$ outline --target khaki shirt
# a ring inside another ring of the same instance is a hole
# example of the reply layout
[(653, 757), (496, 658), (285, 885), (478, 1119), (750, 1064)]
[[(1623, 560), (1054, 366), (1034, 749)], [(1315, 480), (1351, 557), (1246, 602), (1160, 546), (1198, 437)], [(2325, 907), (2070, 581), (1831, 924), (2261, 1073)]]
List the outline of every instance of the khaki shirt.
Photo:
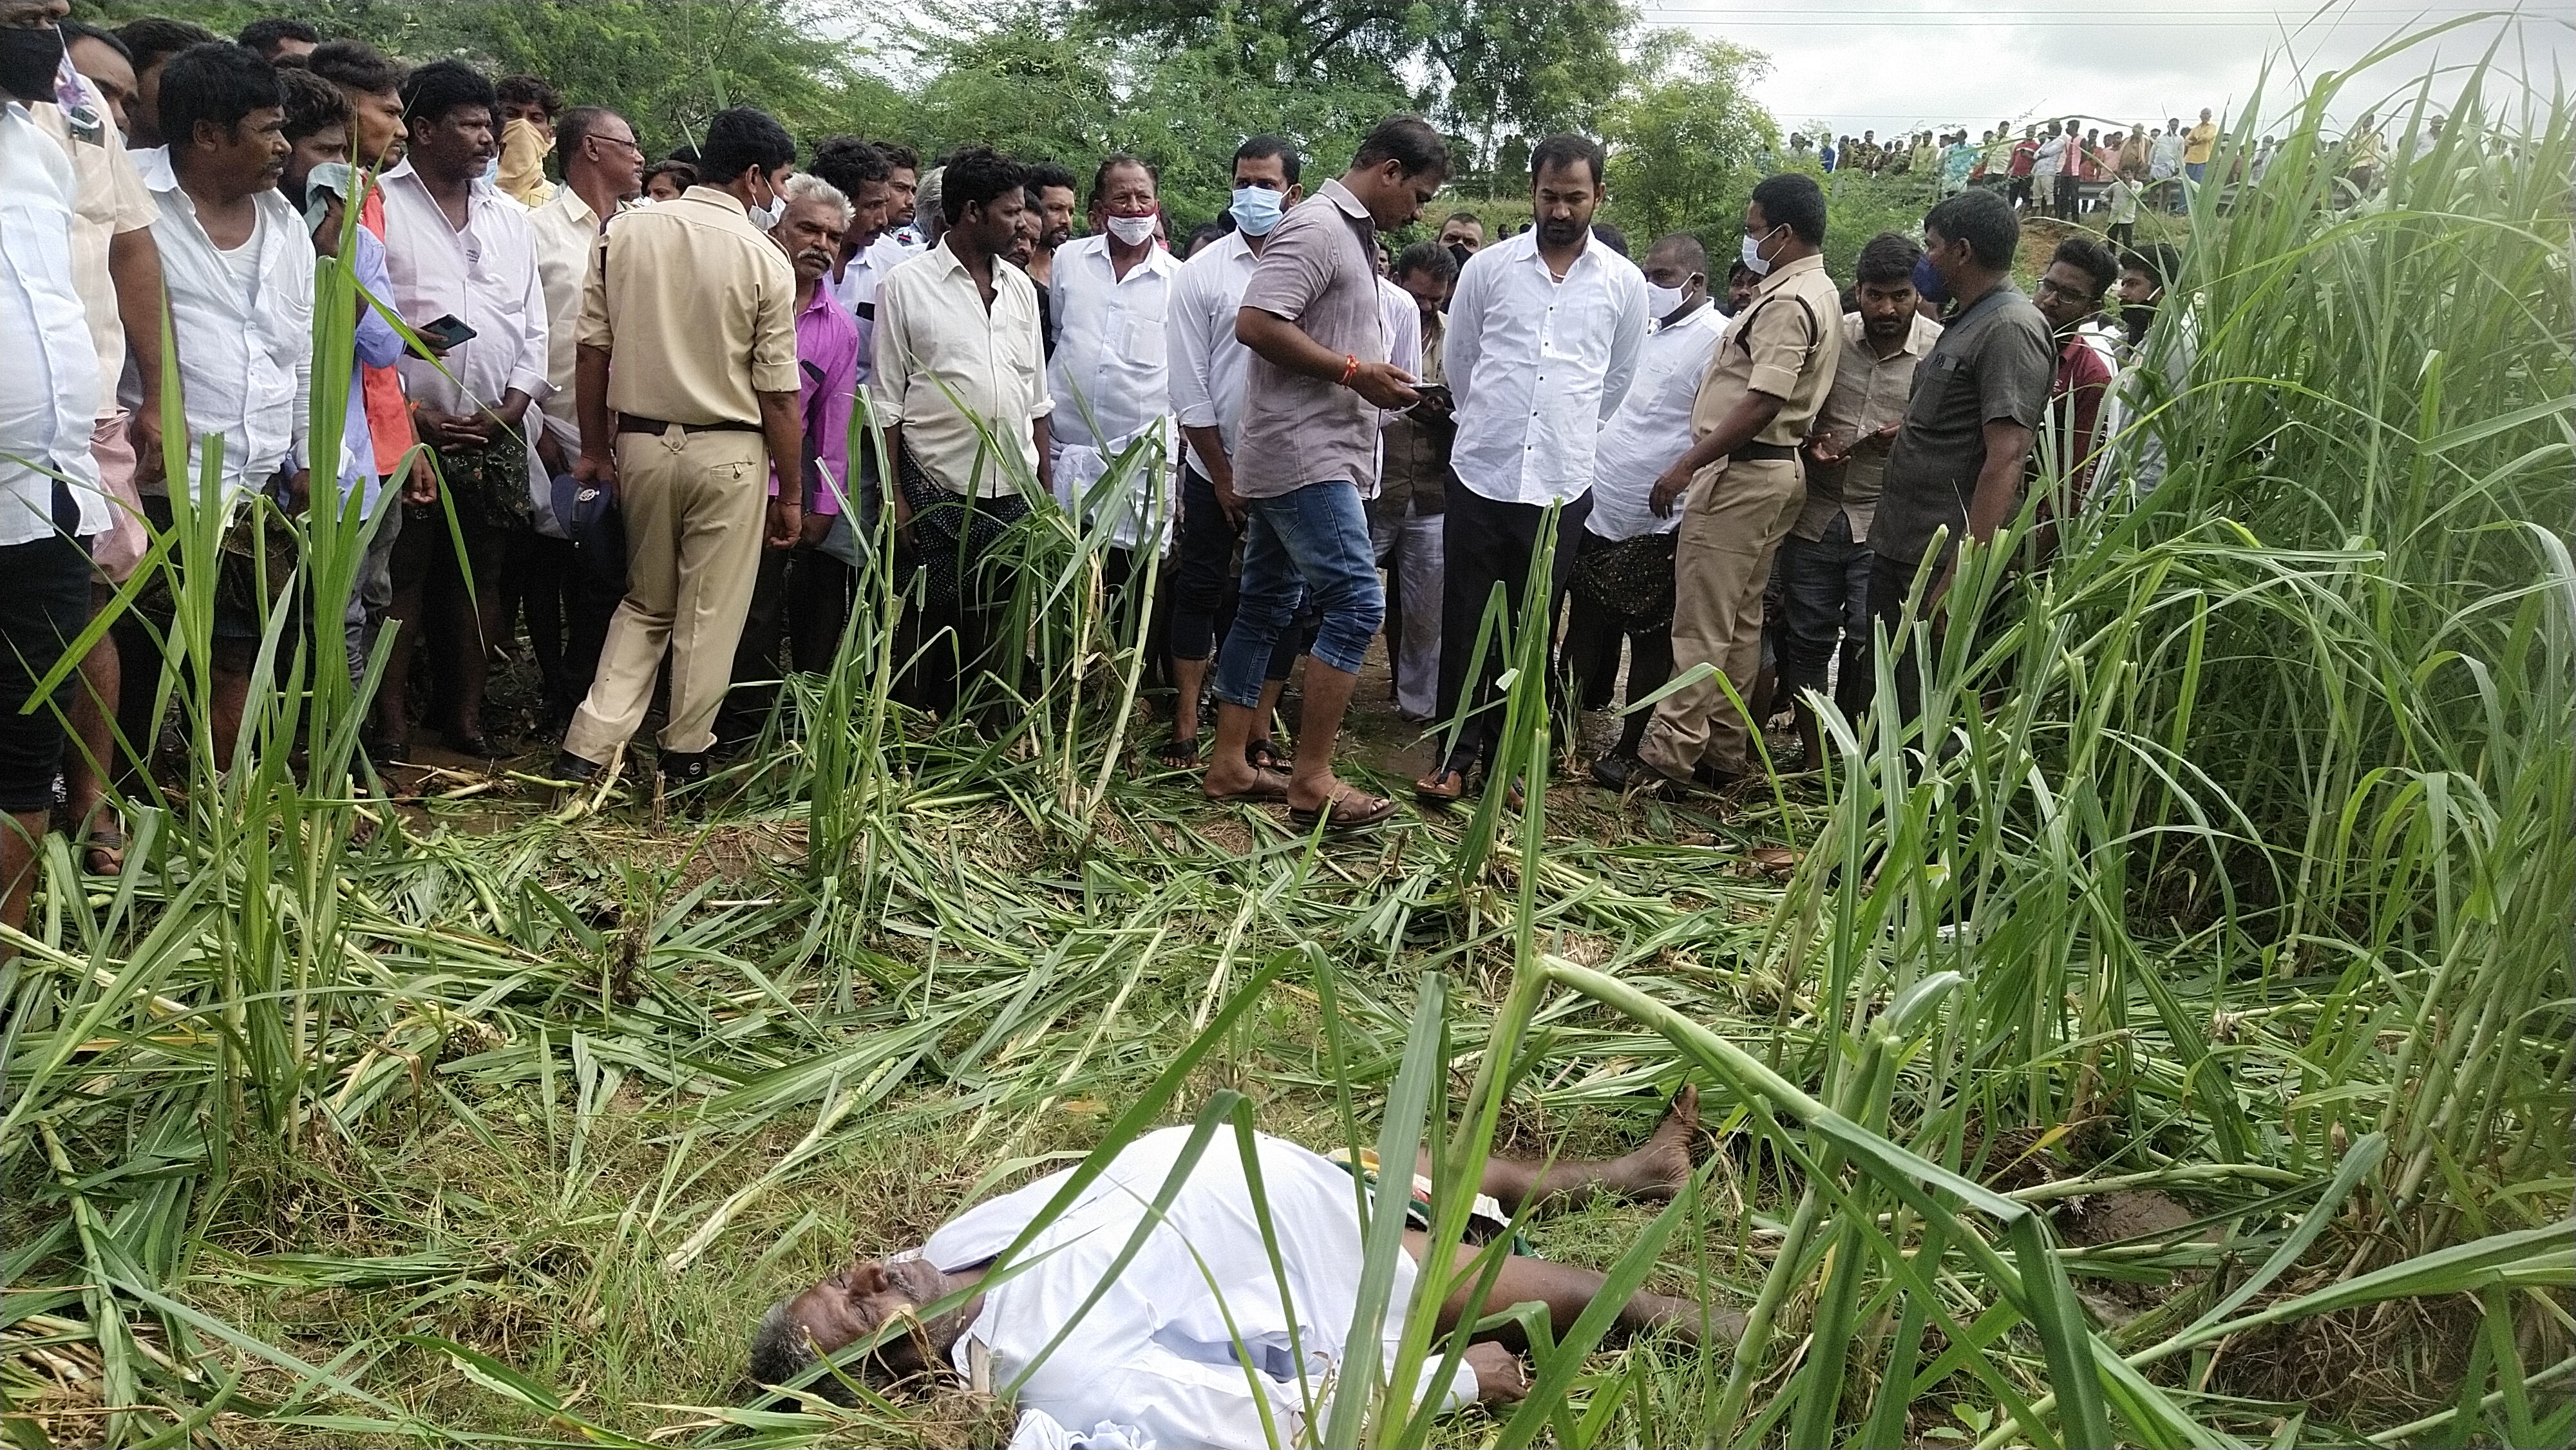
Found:
[[(1707, 437), (1749, 393), (1757, 392), (1783, 400), (1773, 419), (1750, 442), (1786, 447), (1801, 445), (1833, 384), (1840, 350), (1835, 321), (1841, 316), (1839, 293), (1817, 254), (1780, 266), (1768, 274), (1714, 355), (1692, 408), (1691, 426), (1694, 439)], [(1702, 474), (1703, 479), (1724, 468), (1723, 458)]]
[(77, 188), (71, 247), (74, 283), (82, 299), (101, 371), (101, 393), (94, 416), (105, 419), (121, 411), (116, 393), (126, 354), (125, 334), (110, 271), (110, 247), (115, 234), (149, 230), (160, 214), (151, 193), (145, 186), (112, 119), (102, 113), (83, 116), (84, 126), (76, 134), (70, 117), (55, 103), (41, 102), (27, 108), (34, 122), (61, 145), (74, 166)]
[(1807, 464), (1807, 501), (1791, 531), (1799, 538), (1820, 542), (1837, 513), (1847, 516), (1851, 542), (1866, 543), (1893, 437), (1873, 437), (1904, 418), (1917, 365), (1943, 333), (1941, 325), (1915, 312), (1903, 347), (1882, 360), (1868, 340), (1864, 319), (1856, 311), (1841, 319), (1841, 354), (1831, 389), (1818, 416), (1815, 433), (1830, 437), (1849, 457), (1837, 464)]
[(607, 399), (612, 411), (689, 425), (761, 422), (758, 393), (797, 394), (801, 386), (795, 329), (795, 275), (783, 251), (751, 225), (740, 202), (724, 191), (697, 185), (673, 202), (621, 212), (601, 234), (586, 280), (579, 343), (613, 352)]

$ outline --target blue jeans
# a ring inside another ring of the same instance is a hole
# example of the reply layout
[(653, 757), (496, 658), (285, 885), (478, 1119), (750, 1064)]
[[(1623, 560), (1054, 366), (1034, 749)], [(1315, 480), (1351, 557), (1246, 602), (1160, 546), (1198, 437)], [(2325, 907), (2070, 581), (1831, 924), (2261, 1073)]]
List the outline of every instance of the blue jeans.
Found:
[(1834, 699), (1847, 716), (1857, 716), (1867, 705), (1872, 689), (1869, 669), (1871, 549), (1851, 540), (1848, 516), (1838, 513), (1817, 542), (1790, 534), (1779, 551), (1779, 579), (1784, 596), (1776, 691), (1779, 699), (1795, 699), (1800, 691), (1823, 688), (1839, 643), (1842, 670)]
[(1301, 601), (1320, 618), (1310, 656), (1330, 668), (1356, 675), (1384, 617), (1384, 599), (1364, 508), (1352, 482), (1334, 481), (1308, 484), (1284, 496), (1250, 499), (1237, 610), (1216, 665), (1215, 694), (1226, 703), (1257, 708), (1274, 642), (1293, 625)]

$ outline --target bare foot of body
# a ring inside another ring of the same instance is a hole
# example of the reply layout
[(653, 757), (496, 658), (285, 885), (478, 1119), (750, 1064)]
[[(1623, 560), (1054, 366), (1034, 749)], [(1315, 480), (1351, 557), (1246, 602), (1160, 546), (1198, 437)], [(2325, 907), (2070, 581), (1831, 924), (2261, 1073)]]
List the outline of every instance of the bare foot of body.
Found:
[(1627, 1196), (1644, 1201), (1665, 1201), (1676, 1195), (1694, 1172), (1693, 1149), (1700, 1132), (1697, 1087), (1685, 1085), (1675, 1097), (1661, 1123), (1645, 1142), (1617, 1161), (1621, 1189)]

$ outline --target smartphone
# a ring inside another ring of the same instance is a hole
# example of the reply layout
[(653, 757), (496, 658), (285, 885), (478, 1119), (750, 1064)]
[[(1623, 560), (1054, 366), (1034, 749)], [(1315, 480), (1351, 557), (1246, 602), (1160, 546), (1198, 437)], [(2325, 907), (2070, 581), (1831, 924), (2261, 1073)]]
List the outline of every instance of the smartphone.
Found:
[(1454, 411), (1454, 404), (1449, 388), (1442, 384), (1417, 384), (1414, 389), (1424, 403), (1431, 404), (1435, 411), (1444, 412)]
[(414, 329), (421, 337), (441, 349), (451, 349), (476, 336), (476, 330), (451, 313)]

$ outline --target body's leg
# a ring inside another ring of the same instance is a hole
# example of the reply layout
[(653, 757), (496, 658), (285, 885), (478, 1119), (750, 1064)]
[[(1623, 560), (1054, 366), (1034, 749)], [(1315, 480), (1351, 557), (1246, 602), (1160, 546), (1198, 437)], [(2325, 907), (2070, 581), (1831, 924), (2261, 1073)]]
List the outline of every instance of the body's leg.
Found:
[(1856, 721), (1867, 711), (1874, 689), (1870, 658), (1871, 605), (1873, 557), (1866, 544), (1850, 543), (1846, 536), (1839, 564), (1843, 597), (1841, 605), (1843, 634), (1835, 684), (1835, 702), (1847, 718)]
[[(22, 927), (35, 876), (36, 846), (46, 831), (54, 777), (64, 754), (66, 735), (57, 705), (70, 703), (59, 694), (40, 697), (35, 687), (87, 624), (90, 615), (92, 567), (87, 547), (67, 536), (79, 523), (78, 506), (60, 481), (53, 484), (53, 522), (58, 532), (0, 548), (0, 623), (0, 817), (0, 904), (0, 924)], [(0, 962), (14, 955), (13, 949), (0, 945)]]
[[(1481, 692), (1469, 678), (1477, 638), (1492, 588), (1499, 579), (1504, 546), (1496, 537), (1495, 506), (1467, 488), (1452, 475), (1447, 483), (1443, 519), (1444, 569), (1441, 661), (1434, 715), (1444, 725), (1457, 718), (1463, 704)], [(1480, 722), (1467, 722), (1434, 770), (1465, 772), (1475, 763), (1480, 742)], [(1489, 640), (1479, 676), (1495, 672), (1500, 652), (1499, 641)]]
[(1215, 654), (1217, 616), (1223, 602), (1236, 534), (1215, 497), (1213, 485), (1193, 468), (1183, 469), (1182, 506), (1178, 547), (1172, 562), (1168, 632), (1176, 702), (1172, 731), (1175, 742), (1194, 747), (1199, 734), (1199, 711)]
[(1818, 724), (1803, 698), (1806, 691), (1823, 689), (1841, 636), (1846, 591), (1842, 551), (1834, 547), (1837, 539), (1848, 545), (1848, 519), (1839, 513), (1827, 526), (1825, 540), (1810, 540), (1793, 535), (1783, 540), (1777, 558), (1784, 591), (1777, 689), (1795, 708), (1798, 730), (1811, 767), (1820, 761), (1821, 744)]
[[(1919, 665), (1910, 633), (1898, 634), (1900, 618), (1921, 561), (1896, 559), (1872, 552), (1869, 605), (1875, 629), (1889, 633), (1889, 647), (1895, 651), (1892, 674), (1897, 697), (1894, 704), (1904, 719), (1911, 719), (1919, 712)], [(1863, 666), (1874, 670), (1874, 663), (1864, 656)]]
[(1210, 796), (1235, 795), (1259, 785), (1259, 773), (1245, 760), (1244, 749), (1255, 736), (1256, 725), (1275, 705), (1279, 683), (1267, 678), (1275, 652), (1291, 626), (1304, 586), (1275, 523), (1276, 500), (1259, 500), (1253, 504), (1244, 537), (1244, 562), (1233, 618), (1216, 661), (1215, 692), (1219, 700), (1218, 727), (1203, 786)]
[[(1803, 484), (1796, 459), (1736, 462), (1705, 485), (1714, 494), (1705, 506), (1695, 489), (1678, 551), (1691, 559), (1682, 569), (1674, 632), (1676, 664), (1709, 661), (1723, 671), (1739, 696), (1752, 706), (1759, 669), (1762, 606), (1774, 550), (1803, 503)], [(1666, 776), (1689, 780), (1703, 760), (1723, 774), (1740, 775), (1745, 769), (1751, 728), (1724, 691), (1713, 682), (1667, 697), (1645, 737), (1640, 756)]]
[(788, 583), (789, 651), (794, 668), (801, 673), (826, 673), (831, 669), (850, 618), (854, 594), (854, 573), (841, 559), (817, 547), (797, 550), (790, 564)]
[[(1625, 701), (1630, 703), (1646, 698), (1664, 686), (1671, 679), (1673, 663), (1672, 640), (1668, 625), (1645, 629), (1629, 629), (1627, 633), (1629, 665)], [(1654, 713), (1649, 709), (1628, 712), (1615, 754), (1634, 759)], [(1614, 616), (1624, 628), (1625, 619)]]
[(784, 633), (789, 550), (762, 546), (752, 591), (731, 666), (728, 689), (714, 726), (719, 740), (729, 745), (743, 744), (758, 735), (777, 695), (779, 647)]
[(390, 593), (384, 615), (397, 628), (377, 701), (377, 737), (389, 757), (396, 758), (407, 752), (411, 735), (409, 694), (415, 654), (427, 615), (427, 585), (438, 558), (452, 547), (443, 508), (436, 503), (425, 505), (397, 504), (406, 511), (391, 550), (389, 573)]
[[(1489, 1155), (1478, 1188), (1513, 1213), (1525, 1204), (1541, 1207), (1579, 1201), (1602, 1194), (1646, 1201), (1665, 1201), (1674, 1196), (1693, 1173), (1692, 1146), (1699, 1129), (1697, 1088), (1686, 1085), (1675, 1097), (1662, 1121), (1648, 1138), (1626, 1154), (1607, 1160), (1531, 1160)], [(1416, 1172), (1427, 1177), (1434, 1171), (1427, 1154), (1417, 1157)]]
[(514, 594), (524, 621), (550, 717), (568, 712), (575, 689), (567, 678), (566, 661), (570, 593), (575, 586), (576, 564), (571, 542), (530, 529), (516, 536), (511, 571)]
[[(1445, 1336), (1460, 1324), (1518, 1304), (1536, 1302), (1546, 1306), (1553, 1337), (1567, 1333), (1599, 1294), (1607, 1276), (1598, 1270), (1515, 1255), (1504, 1258), (1489, 1292), (1479, 1301), (1473, 1299), (1481, 1246), (1457, 1245), (1453, 1272), (1462, 1283), (1441, 1305), (1436, 1327)], [(1618, 1338), (1652, 1330), (1667, 1331), (1689, 1344), (1726, 1338), (1741, 1331), (1744, 1318), (1734, 1311), (1702, 1305), (1692, 1300), (1640, 1291), (1621, 1308), (1615, 1325)], [(1476, 1336), (1518, 1350), (1527, 1348), (1527, 1339), (1516, 1323)], [(1407, 1230), (1406, 1249), (1418, 1259), (1428, 1250), (1427, 1234)]]
[(459, 568), (451, 550), (447, 557), (446, 629), (450, 674), (455, 683), (454, 742), (459, 749), (488, 748), (490, 742), (481, 719), (493, 654), (508, 644), (506, 607), (512, 599), (508, 577), (514, 532), (474, 517), (459, 516), (470, 582)]
[[(105, 814), (105, 779), (114, 762), (114, 725), (119, 713), (122, 666), (114, 629), (104, 633), (82, 659), (80, 687), (73, 691), (70, 703), (71, 744), (63, 759), (67, 802), (77, 839), (95, 835), (104, 840), (122, 836), (113, 816)], [(84, 846), (86, 868), (104, 875), (121, 866), (121, 851), (113, 845)], [(94, 579), (90, 588), (93, 616), (113, 599), (116, 586), (103, 579)]]
[(1307, 485), (1283, 500), (1289, 522), (1281, 537), (1319, 623), (1310, 651), (1287, 799), (1293, 809), (1316, 810), (1341, 802), (1344, 788), (1331, 769), (1339, 731), (1369, 645), (1384, 621), (1384, 593), (1373, 564), (1365, 512), (1354, 485), (1336, 482)]

